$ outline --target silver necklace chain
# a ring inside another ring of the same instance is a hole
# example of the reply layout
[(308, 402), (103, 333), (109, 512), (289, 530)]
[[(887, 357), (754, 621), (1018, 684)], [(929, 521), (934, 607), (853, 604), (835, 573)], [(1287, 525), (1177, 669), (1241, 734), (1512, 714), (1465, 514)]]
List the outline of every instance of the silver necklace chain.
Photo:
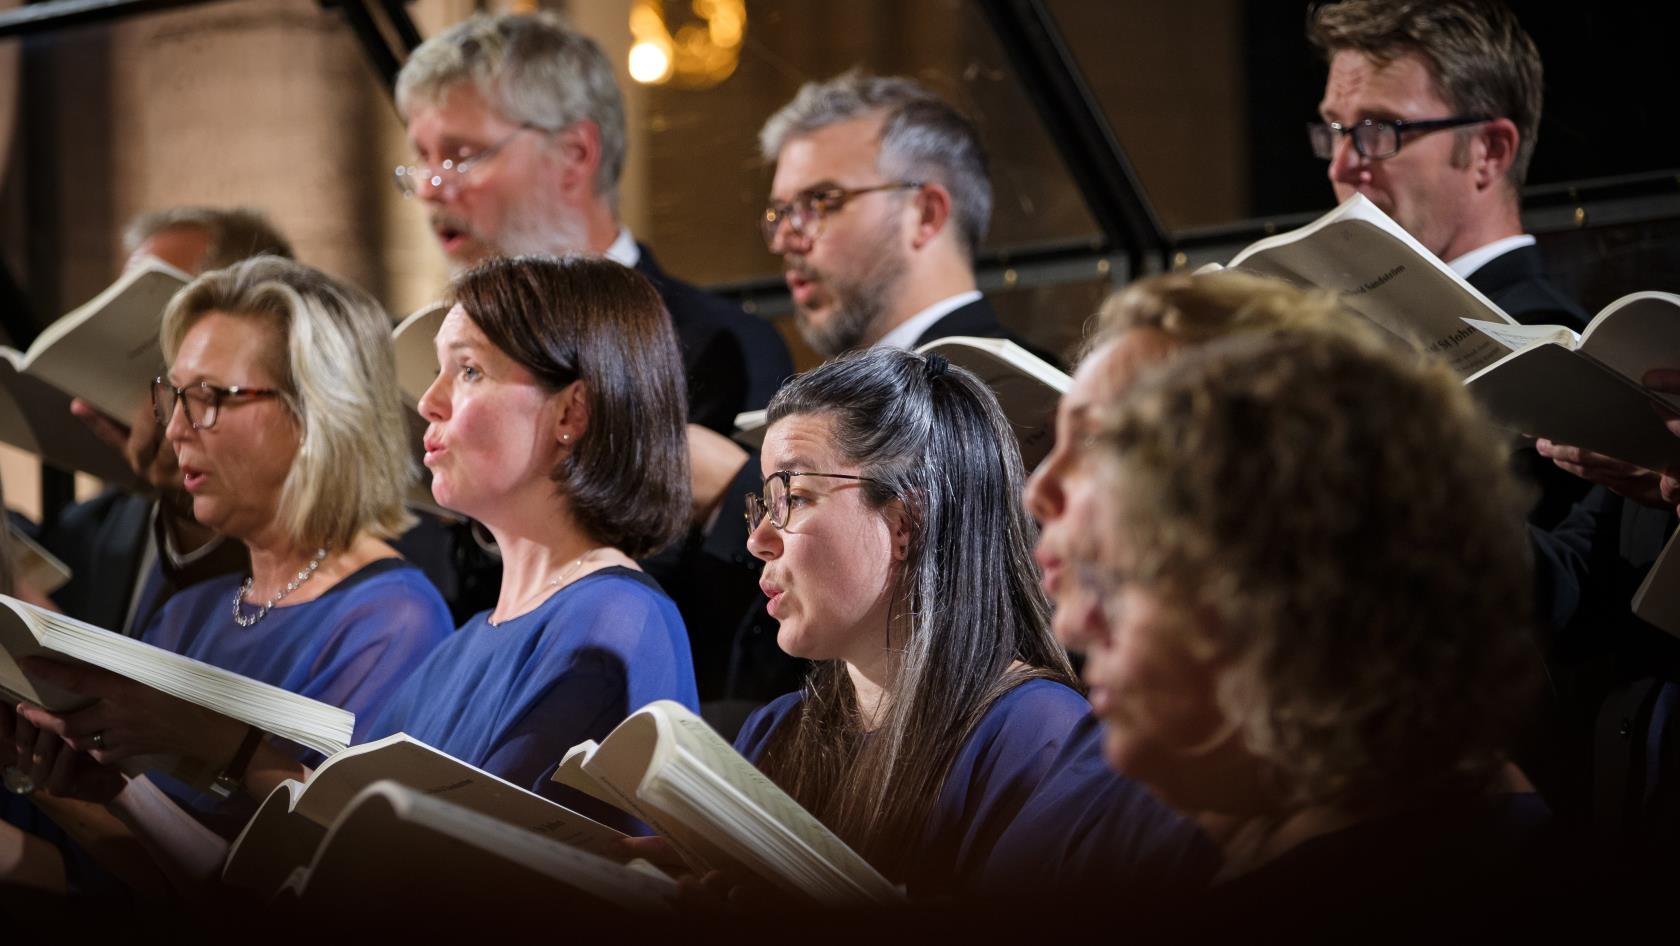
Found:
[[(520, 606), (546, 590), (560, 586), (575, 574), (587, 560), (591, 559), (596, 551), (600, 551), (602, 547), (596, 547), (588, 550), (554, 578), (540, 586), (536, 591), (521, 600)], [(487, 618), (487, 623), (492, 627), (497, 627), (506, 622), (510, 618), (504, 618), (499, 621)]]
[(232, 599), (232, 615), (236, 624), (241, 627), (251, 627), (263, 619), (276, 604), (312, 577), (322, 563), (328, 552), (329, 546), (321, 546), (309, 563), (290, 580), (286, 586), (267, 600), (254, 615), (247, 616), (242, 609), (242, 605), (254, 584), (254, 575), (246, 578)]

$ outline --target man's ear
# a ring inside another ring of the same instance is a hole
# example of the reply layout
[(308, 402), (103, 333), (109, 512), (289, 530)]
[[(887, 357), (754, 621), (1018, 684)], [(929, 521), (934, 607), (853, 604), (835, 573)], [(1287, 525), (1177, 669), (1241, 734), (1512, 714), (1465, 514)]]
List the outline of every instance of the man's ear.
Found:
[(554, 433), (556, 441), (568, 448), (574, 446), (587, 431), (589, 424), (589, 412), (586, 382), (579, 380), (573, 382), (556, 395), (559, 400), (559, 412), (555, 422)]
[(580, 190), (593, 194), (602, 158), (601, 137), (599, 127), (591, 120), (583, 119), (553, 133), (553, 145), (564, 159), (561, 172), (561, 180), (568, 194)]
[(938, 237), (951, 224), (952, 200), (950, 193), (940, 183), (930, 182), (922, 185), (913, 201), (917, 214), (911, 246), (919, 250)]
[(1473, 155), (1476, 174), (1476, 184), (1479, 189), (1502, 184), (1510, 168), (1515, 161), (1520, 143), (1520, 135), (1513, 121), (1507, 118), (1497, 118), (1484, 123), (1477, 131), (1477, 147)]

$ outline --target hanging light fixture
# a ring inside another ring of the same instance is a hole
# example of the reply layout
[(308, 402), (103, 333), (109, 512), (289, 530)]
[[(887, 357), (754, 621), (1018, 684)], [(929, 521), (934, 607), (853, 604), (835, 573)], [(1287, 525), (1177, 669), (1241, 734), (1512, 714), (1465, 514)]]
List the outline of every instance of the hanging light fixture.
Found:
[(642, 84), (667, 84), (686, 89), (704, 89), (714, 87), (732, 75), (737, 67), (746, 25), (745, 0), (691, 0), (689, 11), (673, 31), (664, 0), (637, 0), (630, 13), (629, 24), (633, 42), (627, 59), (631, 78)]

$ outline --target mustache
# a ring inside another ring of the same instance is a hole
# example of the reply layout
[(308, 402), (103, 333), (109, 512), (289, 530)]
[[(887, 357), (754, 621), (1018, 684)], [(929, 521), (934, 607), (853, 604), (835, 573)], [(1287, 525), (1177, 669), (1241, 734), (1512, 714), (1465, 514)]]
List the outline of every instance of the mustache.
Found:
[(438, 210), (430, 214), (430, 223), (434, 231), (447, 229), (463, 234), (475, 240), (480, 240), (480, 236), (472, 226), (470, 222), (462, 217), (442, 210)]
[(810, 281), (821, 281), (821, 272), (800, 258), (789, 258), (784, 265), (784, 273), (794, 275)]

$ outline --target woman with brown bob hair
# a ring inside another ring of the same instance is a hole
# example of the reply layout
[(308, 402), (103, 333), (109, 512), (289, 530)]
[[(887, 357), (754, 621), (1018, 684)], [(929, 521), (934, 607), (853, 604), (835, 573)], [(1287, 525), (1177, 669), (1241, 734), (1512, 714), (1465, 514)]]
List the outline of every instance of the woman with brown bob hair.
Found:
[(425, 458), (437, 502), (481, 523), (496, 539), (504, 564), (496, 607), (471, 619), (413, 675), (371, 727), (372, 737), (401, 731), (520, 785), (589, 809), (590, 803), (549, 782), (547, 775), (571, 745), (603, 737), (632, 711), (652, 701), (671, 698), (697, 710), (698, 699), (686, 631), (672, 601), (634, 562), (669, 545), (686, 526), (690, 498), (682, 363), (671, 322), (651, 284), (631, 270), (604, 259), (525, 257), (488, 261), (460, 277), (435, 342), (441, 371), (418, 405), (427, 422)]

